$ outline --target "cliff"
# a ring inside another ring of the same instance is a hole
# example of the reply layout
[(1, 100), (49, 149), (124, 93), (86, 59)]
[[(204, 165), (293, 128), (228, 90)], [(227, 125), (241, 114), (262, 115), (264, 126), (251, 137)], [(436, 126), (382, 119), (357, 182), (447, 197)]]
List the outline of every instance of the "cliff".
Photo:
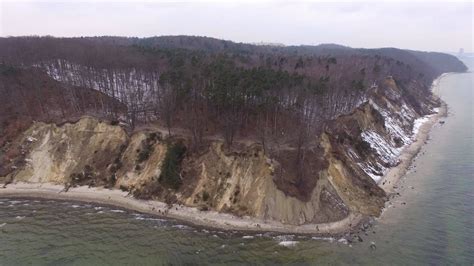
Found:
[[(22, 39), (1, 39), (0, 46), (13, 53), (0, 55), (9, 65), (3, 63), (0, 75), (0, 92), (3, 96), (0, 136), (0, 181), (6, 183), (21, 181), (64, 185), (65, 190), (77, 186), (99, 186), (124, 190), (139, 199), (160, 201), (245, 216), (292, 225), (317, 224), (338, 221), (355, 214), (378, 216), (388, 196), (378, 183), (389, 168), (397, 165), (403, 148), (410, 144), (425, 116), (435, 113), (441, 102), (431, 94), (430, 85), (435, 77), (445, 71), (464, 71), (465, 66), (452, 56), (394, 49), (363, 50), (333, 45), (314, 47), (265, 47), (239, 44), (217, 43), (212, 39), (194, 39), (188, 43), (177, 45), (174, 39), (103, 39), (39, 39), (33, 40), (45, 46), (24, 46), (36, 56), (30, 58), (12, 57), (17, 49), (11, 43), (23, 43)], [(45, 52), (37, 47), (62, 47), (57, 51)], [(209, 50), (200, 48), (205, 42), (210, 42)], [(71, 47), (83, 51), (87, 56), (82, 55)], [(96, 58), (92, 51), (99, 51)]]
[[(59, 125), (36, 122), (10, 145), (21, 149), (22, 157), (11, 173), (0, 179), (6, 183), (18, 181), (63, 184), (65, 188), (80, 185), (113, 187), (129, 191), (138, 198), (151, 199), (197, 207), (203, 210), (209, 209), (241, 215), (246, 215), (266, 220), (274, 220), (289, 224), (323, 223), (341, 220), (351, 213), (361, 213), (367, 215), (378, 215), (383, 207), (386, 197), (385, 192), (376, 183), (388, 168), (397, 164), (397, 158), (402, 147), (410, 143), (416, 121), (420, 116), (414, 108), (400, 98), (401, 91), (390, 77), (384, 83), (384, 94), (375, 90), (373, 98), (349, 114), (335, 118), (318, 138), (321, 155), (325, 162), (310, 177), (314, 182), (307, 197), (298, 197), (291, 194), (291, 186), (285, 185), (278, 187), (276, 181), (281, 163), (263, 152), (263, 146), (255, 143), (227, 149), (222, 141), (211, 141), (197, 152), (187, 152), (180, 164), (181, 186), (177, 189), (172, 188), (160, 181), (168, 150), (178, 142), (188, 146), (190, 141), (173, 137), (164, 137), (160, 131), (141, 130), (129, 135), (122, 127), (90, 117), (85, 117), (74, 123)], [(430, 106), (425, 106), (423, 112), (433, 111)], [(432, 104), (436, 104), (436, 99), (432, 99)]]

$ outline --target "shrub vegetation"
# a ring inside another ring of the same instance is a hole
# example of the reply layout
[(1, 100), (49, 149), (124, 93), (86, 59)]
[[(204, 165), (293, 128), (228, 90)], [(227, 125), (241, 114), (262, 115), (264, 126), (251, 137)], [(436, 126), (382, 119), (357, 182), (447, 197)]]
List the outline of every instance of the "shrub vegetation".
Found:
[(186, 147), (180, 142), (173, 144), (169, 144), (168, 149), (163, 162), (161, 169), (161, 173), (159, 177), (159, 181), (163, 186), (174, 189), (178, 189), (182, 183), (180, 175), (181, 167), (181, 162), (184, 157), (186, 151)]

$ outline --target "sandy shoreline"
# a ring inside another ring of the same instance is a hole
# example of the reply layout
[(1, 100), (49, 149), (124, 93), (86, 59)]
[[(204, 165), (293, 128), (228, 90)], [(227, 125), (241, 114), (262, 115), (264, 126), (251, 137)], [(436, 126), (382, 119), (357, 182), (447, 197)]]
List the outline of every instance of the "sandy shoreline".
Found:
[[(213, 211), (200, 211), (196, 208), (174, 205), (170, 208), (164, 202), (139, 200), (127, 195), (129, 193), (114, 189), (94, 188), (82, 187), (70, 188), (68, 192), (64, 192), (64, 186), (51, 184), (21, 183), (10, 184), (5, 188), (0, 188), (0, 197), (28, 197), (89, 202), (111, 205), (181, 221), (199, 226), (224, 230), (248, 231), (253, 232), (274, 232), (296, 234), (309, 234), (321, 236), (332, 235), (341, 235), (359, 226), (367, 217), (360, 214), (352, 213), (347, 217), (339, 221), (329, 223), (297, 225), (289, 225), (274, 221), (266, 221), (250, 217), (238, 217), (230, 214), (220, 213)], [(446, 116), (447, 106), (443, 103), (437, 114), (431, 115), (427, 121), (421, 125), (413, 142), (404, 148), (399, 157), (401, 163), (390, 169), (379, 182), (379, 186), (389, 194), (395, 192), (397, 183), (406, 173), (413, 160), (427, 140), (432, 127), (440, 118)], [(440, 80), (444, 74), (433, 82), (433, 92), (437, 89)]]
[(273, 232), (299, 234), (328, 235), (335, 235), (345, 233), (349, 228), (358, 224), (364, 217), (359, 214), (351, 214), (344, 219), (336, 222), (317, 224), (307, 224), (299, 226), (284, 224), (274, 221), (265, 221), (250, 217), (238, 217), (230, 214), (220, 213), (213, 211), (200, 211), (196, 208), (174, 205), (170, 208), (164, 203), (156, 201), (151, 201), (139, 200), (126, 195), (129, 193), (114, 189), (94, 188), (82, 187), (70, 188), (68, 192), (64, 192), (64, 186), (51, 184), (15, 183), (7, 186), (6, 188), (0, 189), (0, 197), (27, 197), (88, 202), (111, 205), (168, 218), (179, 220), (199, 226), (230, 231), (228, 230), (259, 232)]

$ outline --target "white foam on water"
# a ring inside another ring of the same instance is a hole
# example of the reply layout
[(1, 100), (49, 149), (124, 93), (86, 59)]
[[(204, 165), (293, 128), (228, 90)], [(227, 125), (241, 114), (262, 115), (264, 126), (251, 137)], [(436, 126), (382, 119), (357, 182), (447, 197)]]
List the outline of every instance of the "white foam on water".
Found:
[(332, 237), (311, 237), (312, 240), (325, 241), (331, 242), (331, 243), (335, 241), (336, 240)]
[(190, 229), (190, 227), (185, 225), (177, 224), (179, 225), (175, 225), (171, 226), (174, 228), (183, 229)]
[(338, 243), (344, 244), (347, 245), (348, 244), (348, 240), (344, 238), (340, 238), (338, 241)]
[(8, 202), (13, 205), (16, 204), (22, 203), (26, 201), (15, 200), (11, 200), (11, 201)]
[(295, 235), (279, 235), (272, 238), (276, 239), (274, 240), (281, 241), (289, 241), (294, 239)]
[(296, 241), (282, 241), (278, 243), (278, 245), (286, 247), (293, 247), (295, 246), (300, 242)]

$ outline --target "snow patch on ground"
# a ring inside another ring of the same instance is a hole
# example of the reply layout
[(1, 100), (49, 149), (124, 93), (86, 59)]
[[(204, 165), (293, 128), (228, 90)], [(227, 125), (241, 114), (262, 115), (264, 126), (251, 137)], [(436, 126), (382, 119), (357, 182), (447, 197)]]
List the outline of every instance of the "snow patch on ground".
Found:
[(433, 108), (434, 114), (427, 115), (419, 118), (415, 119), (413, 126), (412, 134), (412, 138), (415, 138), (417, 135), (421, 126), (430, 120), (433, 116), (439, 112), (439, 108)]
[(379, 169), (383, 170), (381, 171), (376, 169), (372, 164), (368, 163), (358, 163), (358, 164), (364, 172), (370, 176), (375, 182), (379, 182), (383, 175), (386, 168), (378, 164)]
[(29, 136), (26, 138), (28, 142), (33, 142), (37, 141), (37, 139), (33, 137)]
[[(134, 68), (122, 69), (103, 69), (90, 67), (74, 63), (66, 60), (59, 59), (44, 62), (34, 65), (34, 66), (45, 70), (50, 77), (60, 82), (76, 86), (88, 87), (99, 91), (129, 106), (135, 102), (139, 102), (145, 105), (140, 107), (153, 107), (156, 103), (156, 93), (158, 86), (159, 75), (155, 72), (146, 72)], [(146, 116), (154, 116), (153, 111)]]
[(413, 136), (416, 136), (419, 131), (420, 127), (426, 122), (430, 119), (427, 117), (421, 117), (417, 119), (414, 121), (413, 128), (413, 132), (412, 130)]

